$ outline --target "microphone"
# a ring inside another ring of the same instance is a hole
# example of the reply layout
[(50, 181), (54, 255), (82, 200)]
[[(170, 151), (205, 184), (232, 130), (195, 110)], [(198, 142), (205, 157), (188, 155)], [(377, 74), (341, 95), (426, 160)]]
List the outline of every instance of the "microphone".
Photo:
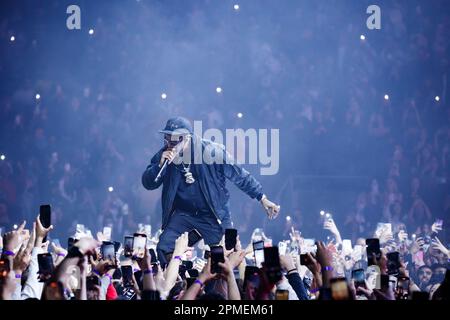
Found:
[(163, 164), (160, 169), (154, 181), (156, 183), (161, 179), (162, 173), (167, 166), (168, 165), (175, 159), (183, 149), (184, 143), (179, 143), (174, 147), (175, 153), (176, 151), (174, 159), (173, 158), (171, 162), (167, 159), (164, 160)]

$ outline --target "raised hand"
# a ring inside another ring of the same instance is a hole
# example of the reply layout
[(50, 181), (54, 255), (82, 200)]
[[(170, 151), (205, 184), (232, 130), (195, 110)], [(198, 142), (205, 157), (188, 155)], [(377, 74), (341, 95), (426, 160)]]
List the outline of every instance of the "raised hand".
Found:
[(272, 202), (265, 196), (262, 197), (261, 201), (260, 201), (264, 208), (266, 212), (269, 219), (275, 219), (278, 215), (280, 211), (280, 206)]
[(3, 236), (3, 238), (4, 250), (13, 252), (20, 245), (22, 241), (24, 228), (26, 224), (25, 220), (18, 228), (17, 230), (9, 231), (11, 232), (6, 232)]
[(173, 256), (180, 256), (184, 254), (187, 251), (188, 247), (188, 232), (184, 232), (184, 233), (180, 235), (177, 239), (175, 243), (175, 247), (174, 249)]
[(431, 242), (432, 248), (440, 251), (449, 258), (450, 258), (450, 252), (442, 243), (437, 237), (436, 237), (431, 240)]

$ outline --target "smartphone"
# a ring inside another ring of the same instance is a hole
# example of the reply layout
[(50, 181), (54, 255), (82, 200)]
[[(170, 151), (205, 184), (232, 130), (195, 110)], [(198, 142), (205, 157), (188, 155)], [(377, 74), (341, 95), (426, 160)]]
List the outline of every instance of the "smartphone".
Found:
[(377, 238), (368, 238), (370, 239), (366, 239), (366, 243), (367, 247), (366, 250), (367, 254), (368, 266), (374, 265), (376, 263), (372, 260), (374, 256), (377, 261), (381, 258), (381, 253), (379, 239)]
[(193, 268), (193, 263), (192, 261), (188, 261), (184, 260), (183, 259), (182, 264), (185, 268), (187, 270), (189, 270)]
[(100, 281), (99, 277), (95, 275), (91, 275), (91, 276), (86, 277), (86, 284), (87, 290), (95, 290), (96, 286), (100, 286)]
[[(51, 223), (51, 206), (49, 205), (41, 205), (40, 208), (40, 213), (39, 215), (40, 221), (43, 227), (46, 228), (50, 227)], [(47, 236), (45, 236), (43, 240), (43, 242), (46, 242), (47, 240)]]
[(102, 260), (107, 261), (114, 265), (115, 265), (115, 250), (114, 245), (113, 243), (108, 241), (104, 241), (101, 246), (101, 248)]
[(204, 259), (206, 260), (210, 258), (210, 251), (209, 250), (205, 250), (204, 253)]
[(257, 282), (255, 283), (255, 287), (259, 287), (259, 268), (255, 266), (249, 266), (247, 265), (245, 269), (244, 278), (243, 289), (246, 290), (246, 288), (249, 282)]
[(353, 250), (352, 248), (352, 244), (350, 239), (344, 239), (342, 242), (342, 251), (346, 254), (351, 254)]
[(227, 250), (231, 250), (235, 248), (237, 241), (237, 229), (226, 229), (225, 232), (225, 249)]
[(109, 241), (111, 240), (112, 228), (110, 227), (104, 227), (103, 230), (103, 235), (104, 235), (106, 240)]
[(276, 283), (281, 280), (282, 276), (281, 272), (281, 268), (280, 264), (278, 247), (274, 246), (276, 247), (268, 247), (264, 248), (264, 265), (268, 279), (271, 283)]
[(153, 264), (157, 264), (158, 262), (157, 255), (154, 249), (152, 248), (149, 249), (149, 254), (151, 258), (151, 262), (152, 266)]
[(289, 300), (289, 292), (290, 291), (286, 290), (277, 289), (275, 295), (275, 300)]
[(355, 288), (357, 288), (361, 286), (364, 287), (365, 285), (365, 274), (364, 269), (355, 269), (353, 270), (352, 271), (352, 278), (354, 282)]
[(307, 254), (300, 254), (300, 264), (304, 266), (308, 265), (307, 264)]
[(258, 268), (261, 268), (264, 261), (264, 241), (262, 240), (260, 241), (253, 242), (253, 247), (254, 253), (255, 263)]
[(341, 278), (335, 278), (331, 279), (330, 283), (331, 285), (331, 291), (332, 299), (335, 300), (348, 300), (349, 298), (349, 292), (347, 283), (345, 278), (339, 277)]
[(192, 247), (202, 239), (202, 237), (200, 233), (195, 229), (192, 229), (188, 234), (188, 247)]
[(124, 256), (127, 257), (132, 257), (133, 253), (133, 236), (125, 236), (124, 239)]
[(117, 253), (119, 250), (121, 246), (121, 243), (117, 241), (112, 241), (112, 242), (114, 246), (115, 253)]
[(397, 284), (395, 290), (395, 294), (397, 299), (402, 300), (407, 300), (409, 296), (409, 293), (410, 279), (407, 277), (402, 276), (397, 278)]
[(123, 286), (126, 287), (133, 287), (133, 269), (131, 265), (124, 265), (126, 266), (121, 266), (121, 270), (123, 282)]
[(147, 237), (145, 234), (138, 233), (134, 233), (133, 242), (133, 254), (132, 256), (138, 259), (142, 259), (144, 257), (145, 253), (145, 249), (146, 245)]
[(39, 269), (38, 273), (44, 275), (51, 275), (54, 270), (54, 266), (52, 257), (50, 253), (44, 253), (42, 254), (38, 254), (38, 263)]
[(390, 252), (386, 254), (388, 261), (387, 260), (388, 273), (390, 275), (396, 275), (399, 273), (399, 269), (401, 266), (400, 261), (399, 252)]
[(218, 263), (221, 262), (223, 263), (224, 261), (224, 254), (223, 247), (221, 246), (211, 246), (211, 272), (212, 274), (217, 273), (221, 273), (222, 269), (219, 265)]
[(190, 278), (197, 278), (199, 275), (199, 271), (196, 269), (191, 269), (193, 268), (187, 270), (187, 271), (189, 275)]
[(281, 241), (278, 243), (278, 247), (280, 255), (286, 255), (287, 249), (287, 243), (285, 241)]

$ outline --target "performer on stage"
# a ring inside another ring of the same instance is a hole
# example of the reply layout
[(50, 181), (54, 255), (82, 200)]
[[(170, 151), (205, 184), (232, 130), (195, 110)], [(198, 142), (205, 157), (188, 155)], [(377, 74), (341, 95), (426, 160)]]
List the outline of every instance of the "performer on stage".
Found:
[[(226, 228), (233, 228), (229, 210), (229, 193), (226, 187), (226, 178), (251, 197), (260, 201), (270, 219), (274, 219), (279, 213), (281, 207), (268, 200), (263, 193), (261, 184), (247, 171), (233, 162), (229, 153), (225, 150), (224, 146), (194, 135), (190, 121), (182, 117), (176, 117), (168, 120), (164, 129), (160, 131), (164, 136), (165, 146), (154, 155), (150, 164), (142, 175), (142, 185), (149, 190), (157, 189), (162, 183), (162, 230), (157, 247), (158, 256), (162, 264), (167, 263), (167, 259), (173, 251), (176, 239), (183, 233), (195, 229), (201, 234), (206, 244), (211, 245), (219, 244)], [(206, 161), (194, 161), (194, 152), (195, 148), (200, 148), (202, 157), (205, 148), (213, 154), (215, 160), (213, 164)], [(190, 152), (191, 157), (184, 156)], [(186, 161), (187, 157), (190, 161)]]

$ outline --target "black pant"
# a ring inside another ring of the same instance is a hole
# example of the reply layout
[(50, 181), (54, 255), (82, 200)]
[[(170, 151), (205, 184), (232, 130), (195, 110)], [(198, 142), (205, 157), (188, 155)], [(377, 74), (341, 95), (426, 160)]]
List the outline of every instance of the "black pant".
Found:
[(202, 236), (205, 243), (210, 246), (218, 244), (222, 238), (226, 228), (231, 228), (232, 226), (231, 221), (222, 221), (220, 224), (212, 212), (201, 212), (193, 213), (182, 210), (176, 209), (170, 218), (169, 222), (164, 230), (160, 235), (157, 247), (158, 258), (163, 266), (167, 264), (166, 256), (173, 252), (176, 239), (183, 233), (196, 229)]

